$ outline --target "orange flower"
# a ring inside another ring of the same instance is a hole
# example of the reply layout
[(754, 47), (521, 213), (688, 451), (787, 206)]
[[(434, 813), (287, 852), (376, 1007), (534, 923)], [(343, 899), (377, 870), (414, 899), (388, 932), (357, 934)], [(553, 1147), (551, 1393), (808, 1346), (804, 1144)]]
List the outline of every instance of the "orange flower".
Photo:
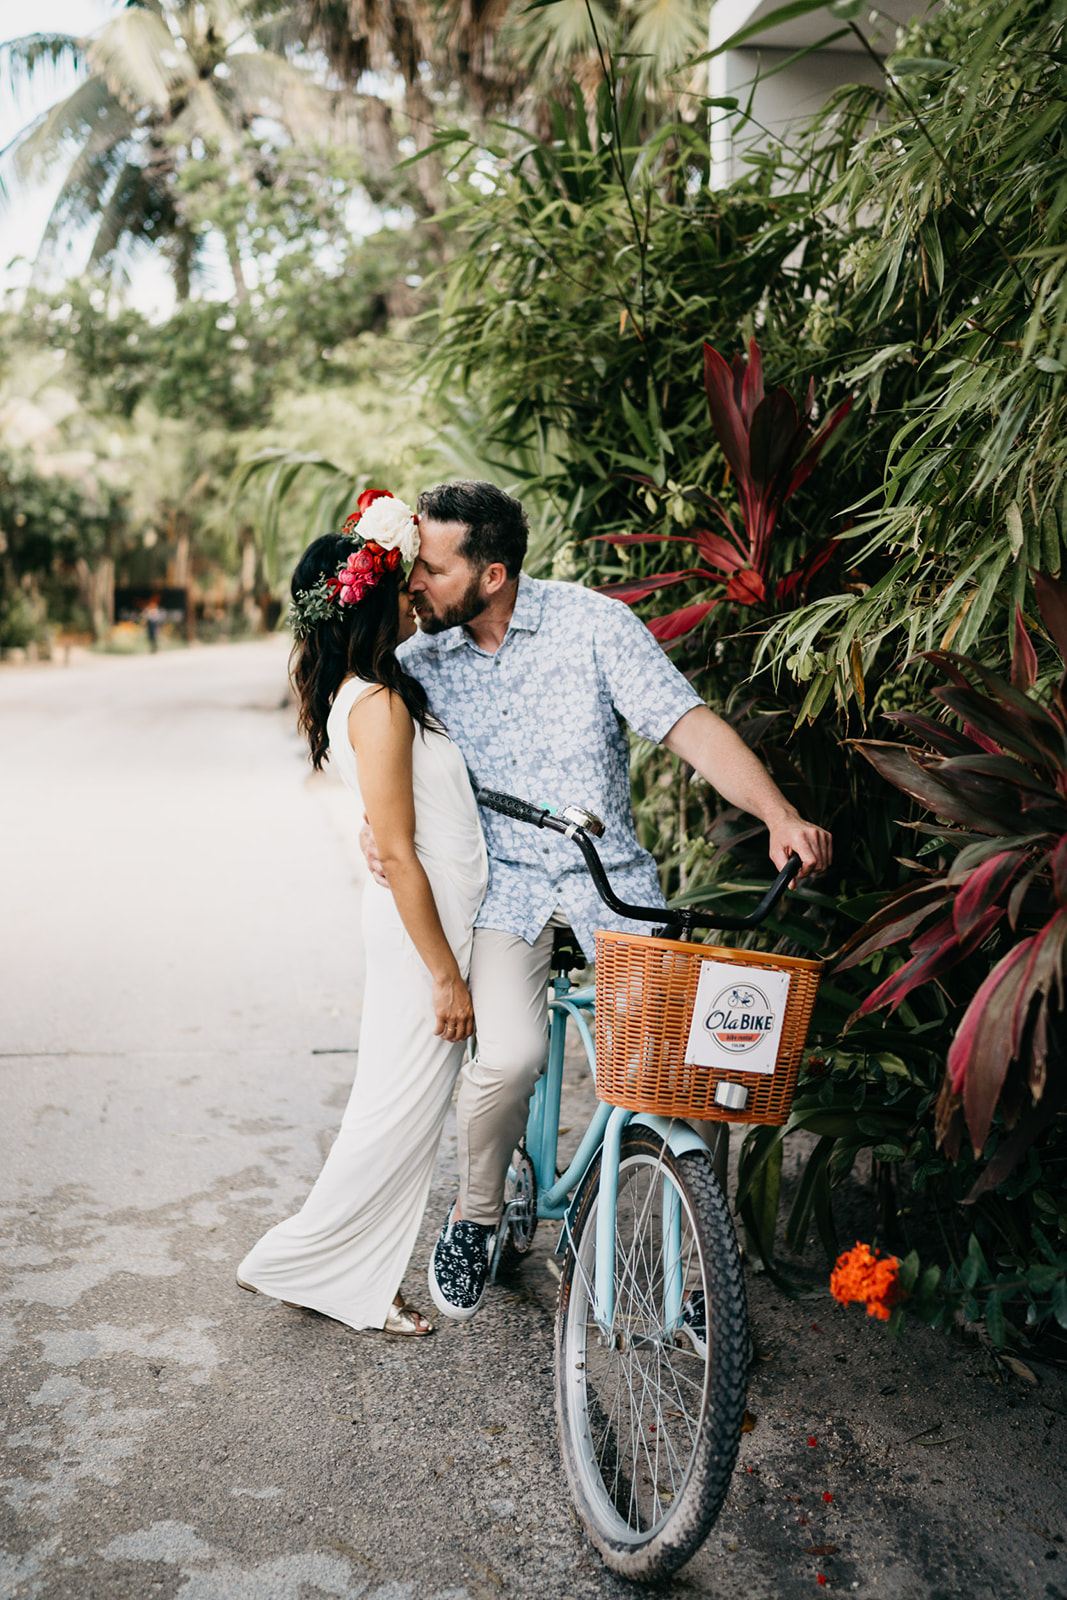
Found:
[(895, 1257), (880, 1257), (861, 1241), (854, 1248), (839, 1257), (831, 1276), (830, 1287), (832, 1296), (844, 1305), (853, 1302), (866, 1303), (867, 1314), (888, 1322), (892, 1307), (906, 1296), (899, 1280), (899, 1260)]

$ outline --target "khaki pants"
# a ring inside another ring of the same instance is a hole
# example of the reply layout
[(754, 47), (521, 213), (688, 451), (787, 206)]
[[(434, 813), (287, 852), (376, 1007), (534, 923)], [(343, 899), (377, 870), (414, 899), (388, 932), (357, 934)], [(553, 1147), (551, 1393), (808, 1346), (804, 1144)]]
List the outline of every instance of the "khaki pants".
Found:
[[(558, 910), (532, 946), (516, 935), (490, 929), (475, 929), (469, 982), (476, 1020), (475, 1054), (461, 1069), (457, 1109), (461, 1213), (466, 1219), (491, 1226), (500, 1221), (507, 1170), (515, 1147), (525, 1130), (530, 1098), (546, 1062), (548, 1037), (547, 989), (555, 930), (569, 926), (565, 913)], [(712, 1149), (717, 1169), (726, 1158), (726, 1125), (695, 1122), (690, 1124)]]
[(491, 929), (475, 929), (469, 983), (476, 1020), (476, 1052), (461, 1070), (457, 1109), (461, 1212), (469, 1220), (495, 1226), (502, 1210), (505, 1180), (512, 1153), (525, 1128), (530, 1098), (546, 1062), (548, 1034), (547, 988), (555, 929), (568, 926), (566, 916), (558, 910), (532, 946), (519, 936)]

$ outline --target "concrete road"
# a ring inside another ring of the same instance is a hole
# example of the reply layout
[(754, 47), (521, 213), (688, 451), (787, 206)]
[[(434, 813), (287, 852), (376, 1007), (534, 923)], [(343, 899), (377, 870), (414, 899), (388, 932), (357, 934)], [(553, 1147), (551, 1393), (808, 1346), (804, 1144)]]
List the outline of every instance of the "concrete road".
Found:
[[(634, 1591), (606, 1574), (576, 1528), (561, 1478), (551, 1408), (551, 1329), (555, 1292), (545, 1228), (516, 1283), (495, 1289), (477, 1321), (415, 1342), (362, 1333), (236, 1290), (233, 1267), (254, 1238), (301, 1202), (335, 1130), (351, 1079), (360, 1005), (359, 870), (352, 805), (332, 779), (311, 779), (285, 703), (285, 646), (270, 642), (0, 673), (0, 1204), (2, 1216), (0, 1597), (88, 1600), (180, 1595), (183, 1600), (499, 1600), (613, 1600)], [(728, 1506), (707, 1547), (669, 1587), (671, 1594), (797, 1597), (824, 1589), (909, 1598), (1056, 1597), (1064, 1573), (1064, 1383), (1050, 1368), (1008, 1391), (985, 1355), (918, 1331), (894, 1348), (863, 1317), (823, 1303), (798, 1307), (752, 1283), (759, 1364), (750, 1403), (755, 1417)], [(406, 1290), (425, 1305), (425, 1255), (454, 1183), (454, 1132), (449, 1128)], [(564, 1121), (579, 1122), (590, 1091), (575, 1068)]]

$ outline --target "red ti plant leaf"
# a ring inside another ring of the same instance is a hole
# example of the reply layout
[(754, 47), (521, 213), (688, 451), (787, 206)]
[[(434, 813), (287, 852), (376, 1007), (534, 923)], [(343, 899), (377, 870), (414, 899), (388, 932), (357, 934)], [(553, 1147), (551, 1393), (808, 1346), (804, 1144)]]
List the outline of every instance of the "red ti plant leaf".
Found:
[(924, 884), (897, 895), (852, 935), (843, 947), (833, 967), (835, 973), (844, 971), (858, 964), (868, 956), (910, 935), (952, 896), (943, 881), (931, 884)]
[(763, 400), (753, 416), (749, 438), (749, 472), (753, 487), (762, 494), (769, 488), (787, 463), (792, 464), (802, 427), (795, 403), (784, 388), (774, 388)]
[(1012, 686), (1024, 692), (1029, 691), (1036, 681), (1038, 665), (1036, 653), (1025, 627), (1020, 607), (1016, 603), (1015, 630), (1011, 677)]
[(631, 604), (642, 599), (655, 592), (694, 576), (709, 577), (714, 575), (701, 572), (697, 569), (687, 569), (642, 579), (634, 579), (600, 587), (598, 592)]
[(804, 591), (811, 580), (831, 559), (839, 546), (839, 540), (829, 540), (807, 554), (795, 569), (778, 582), (777, 591), (777, 598), (786, 598), (797, 590)]
[(948, 725), (917, 714), (905, 713), (888, 713), (888, 720), (921, 737), (942, 755), (951, 756), (970, 753), (974, 741)]
[(953, 921), (958, 938), (965, 939), (970, 935), (990, 904), (1000, 905), (1006, 889), (1028, 858), (1024, 851), (1006, 851), (992, 856), (970, 874), (956, 897), (953, 906)]
[(725, 573), (732, 573), (747, 563), (747, 555), (736, 543), (705, 530), (693, 530), (692, 537), (704, 559)]
[(850, 411), (855, 397), (849, 396), (832, 414), (816, 436), (795, 467), (787, 488), (782, 498), (787, 499), (800, 487), (814, 469), (827, 442)]
[(1022, 981), (1012, 1026), (1011, 1053), (1014, 1058), (1020, 1054), (1025, 1029), (1034, 999), (1039, 1003), (1034, 1021), (1029, 1079), (1031, 1091), (1035, 1100), (1041, 1097), (1045, 1086), (1047, 1047), (1048, 1002), (1054, 984), (1056, 988), (1060, 1009), (1063, 1005), (1065, 944), (1067, 937), (1067, 912), (1060, 910), (1035, 937)]
[(807, 404), (802, 417), (788, 392), (781, 386), (764, 392), (761, 357), (757, 343), (751, 340), (747, 371), (741, 357), (736, 355), (731, 366), (709, 345), (704, 346), (705, 385), (712, 425), (735, 478), (746, 532), (750, 564), (766, 578), (770, 539), (783, 505), (813, 470), (824, 447), (851, 407), (851, 398), (838, 408), (817, 435), (811, 439)]
[(733, 575), (728, 583), (726, 592), (727, 598), (744, 605), (751, 605), (761, 602), (765, 597), (766, 592), (764, 582), (760, 574), (751, 568), (744, 568)]
[(1032, 576), (1036, 596), (1043, 620), (1063, 660), (1067, 665), (1067, 579), (1057, 579), (1035, 572)]
[(912, 990), (948, 971), (980, 944), (1004, 914), (1000, 908), (995, 906), (985, 912), (964, 940), (956, 936), (951, 917), (946, 918), (923, 931), (913, 942), (914, 956), (866, 997), (859, 1009), (863, 1016), (887, 1003), (894, 1011)]
[[(738, 353), (729, 365), (712, 346), (704, 344), (704, 381), (711, 422), (737, 486), (744, 532), (741, 538), (722, 505), (702, 491), (687, 491), (689, 498), (699, 498), (725, 529), (725, 535), (695, 528), (690, 535), (646, 533), (596, 537), (620, 545), (692, 542), (707, 565), (705, 570), (672, 573), (645, 580), (636, 579), (601, 587), (600, 592), (634, 603), (686, 577), (699, 577), (726, 584), (726, 598), (737, 605), (754, 606), (768, 600), (770, 542), (782, 506), (814, 467), (825, 444), (848, 411), (852, 400), (838, 408), (813, 438), (809, 419), (814, 400), (813, 384), (809, 384), (803, 415), (783, 386), (765, 390), (761, 354), (756, 340), (751, 340), (747, 362)], [(808, 582), (829, 557), (832, 545), (802, 563), (785, 594)], [(660, 638), (677, 637), (673, 615), (654, 630)], [(628, 475), (645, 484), (650, 481), (638, 475)]]
[(712, 424), (729, 466), (739, 482), (748, 475), (748, 431), (742, 414), (739, 395), (735, 395), (735, 375), (720, 354), (709, 345), (704, 344), (704, 367), (705, 387)]
[(947, 1063), (950, 1080), (956, 1092), (962, 1092), (966, 1122), (976, 1153), (981, 1153), (1011, 1058), (1011, 1041), (1015, 1009), (1032, 942), (1032, 938), (1023, 941), (1008, 952), (987, 976), (968, 1007), (951, 1046)]
[(1061, 906), (1067, 906), (1067, 833), (1059, 841), (1053, 852), (1052, 859), (1053, 886), (1057, 903)]
[(690, 605), (667, 615), (651, 619), (648, 625), (651, 633), (664, 645), (676, 642), (700, 623), (716, 605), (717, 601), (709, 601)]
[(761, 350), (753, 337), (749, 343), (749, 362), (745, 369), (739, 356), (735, 356), (732, 364), (735, 386), (735, 394), (739, 371), (744, 373), (739, 400), (743, 424), (747, 430), (751, 430), (754, 414), (764, 398), (764, 388)]
[(993, 835), (1004, 832), (1001, 822), (971, 797), (965, 797), (941, 778), (937, 770), (922, 764), (911, 751), (899, 746), (873, 741), (857, 742), (857, 747), (869, 762), (885, 777), (896, 786), (919, 801), (934, 813), (962, 826)]

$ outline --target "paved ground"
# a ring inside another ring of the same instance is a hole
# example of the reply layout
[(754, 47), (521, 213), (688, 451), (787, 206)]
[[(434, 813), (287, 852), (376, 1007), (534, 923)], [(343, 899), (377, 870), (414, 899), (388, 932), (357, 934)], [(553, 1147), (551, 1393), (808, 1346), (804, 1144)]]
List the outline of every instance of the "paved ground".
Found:
[[(545, 1229), (516, 1283), (498, 1289), (475, 1324), (409, 1343), (365, 1334), (236, 1291), (232, 1269), (251, 1240), (300, 1201), (328, 1145), (348, 1090), (359, 1016), (358, 862), (345, 794), (328, 780), (310, 781), (284, 705), (284, 646), (272, 642), (0, 672), (0, 1195), (5, 1277), (0, 1295), (0, 1596), (87, 1600), (180, 1595), (183, 1600), (498, 1600), (612, 1600), (635, 1591), (606, 1574), (576, 1528), (562, 1484), (551, 1412), (550, 1335), (555, 1293)], [(703, 1552), (666, 1589), (673, 1596), (802, 1597), (827, 1589), (907, 1600), (1062, 1600), (1067, 1593), (1067, 1388), (1060, 1373), (1038, 1365), (1033, 1385), (1001, 1372), (983, 1351), (912, 1329), (897, 1346), (863, 1316), (823, 1300), (791, 1305), (758, 1278), (749, 1287), (759, 1359), (748, 1401), (754, 1418), (728, 1505)], [(428, 1240), (451, 1191), (454, 1139), (449, 1131), (407, 1288), (420, 1301)], [(578, 1124), (589, 1092), (575, 1066), (563, 1119)]]

